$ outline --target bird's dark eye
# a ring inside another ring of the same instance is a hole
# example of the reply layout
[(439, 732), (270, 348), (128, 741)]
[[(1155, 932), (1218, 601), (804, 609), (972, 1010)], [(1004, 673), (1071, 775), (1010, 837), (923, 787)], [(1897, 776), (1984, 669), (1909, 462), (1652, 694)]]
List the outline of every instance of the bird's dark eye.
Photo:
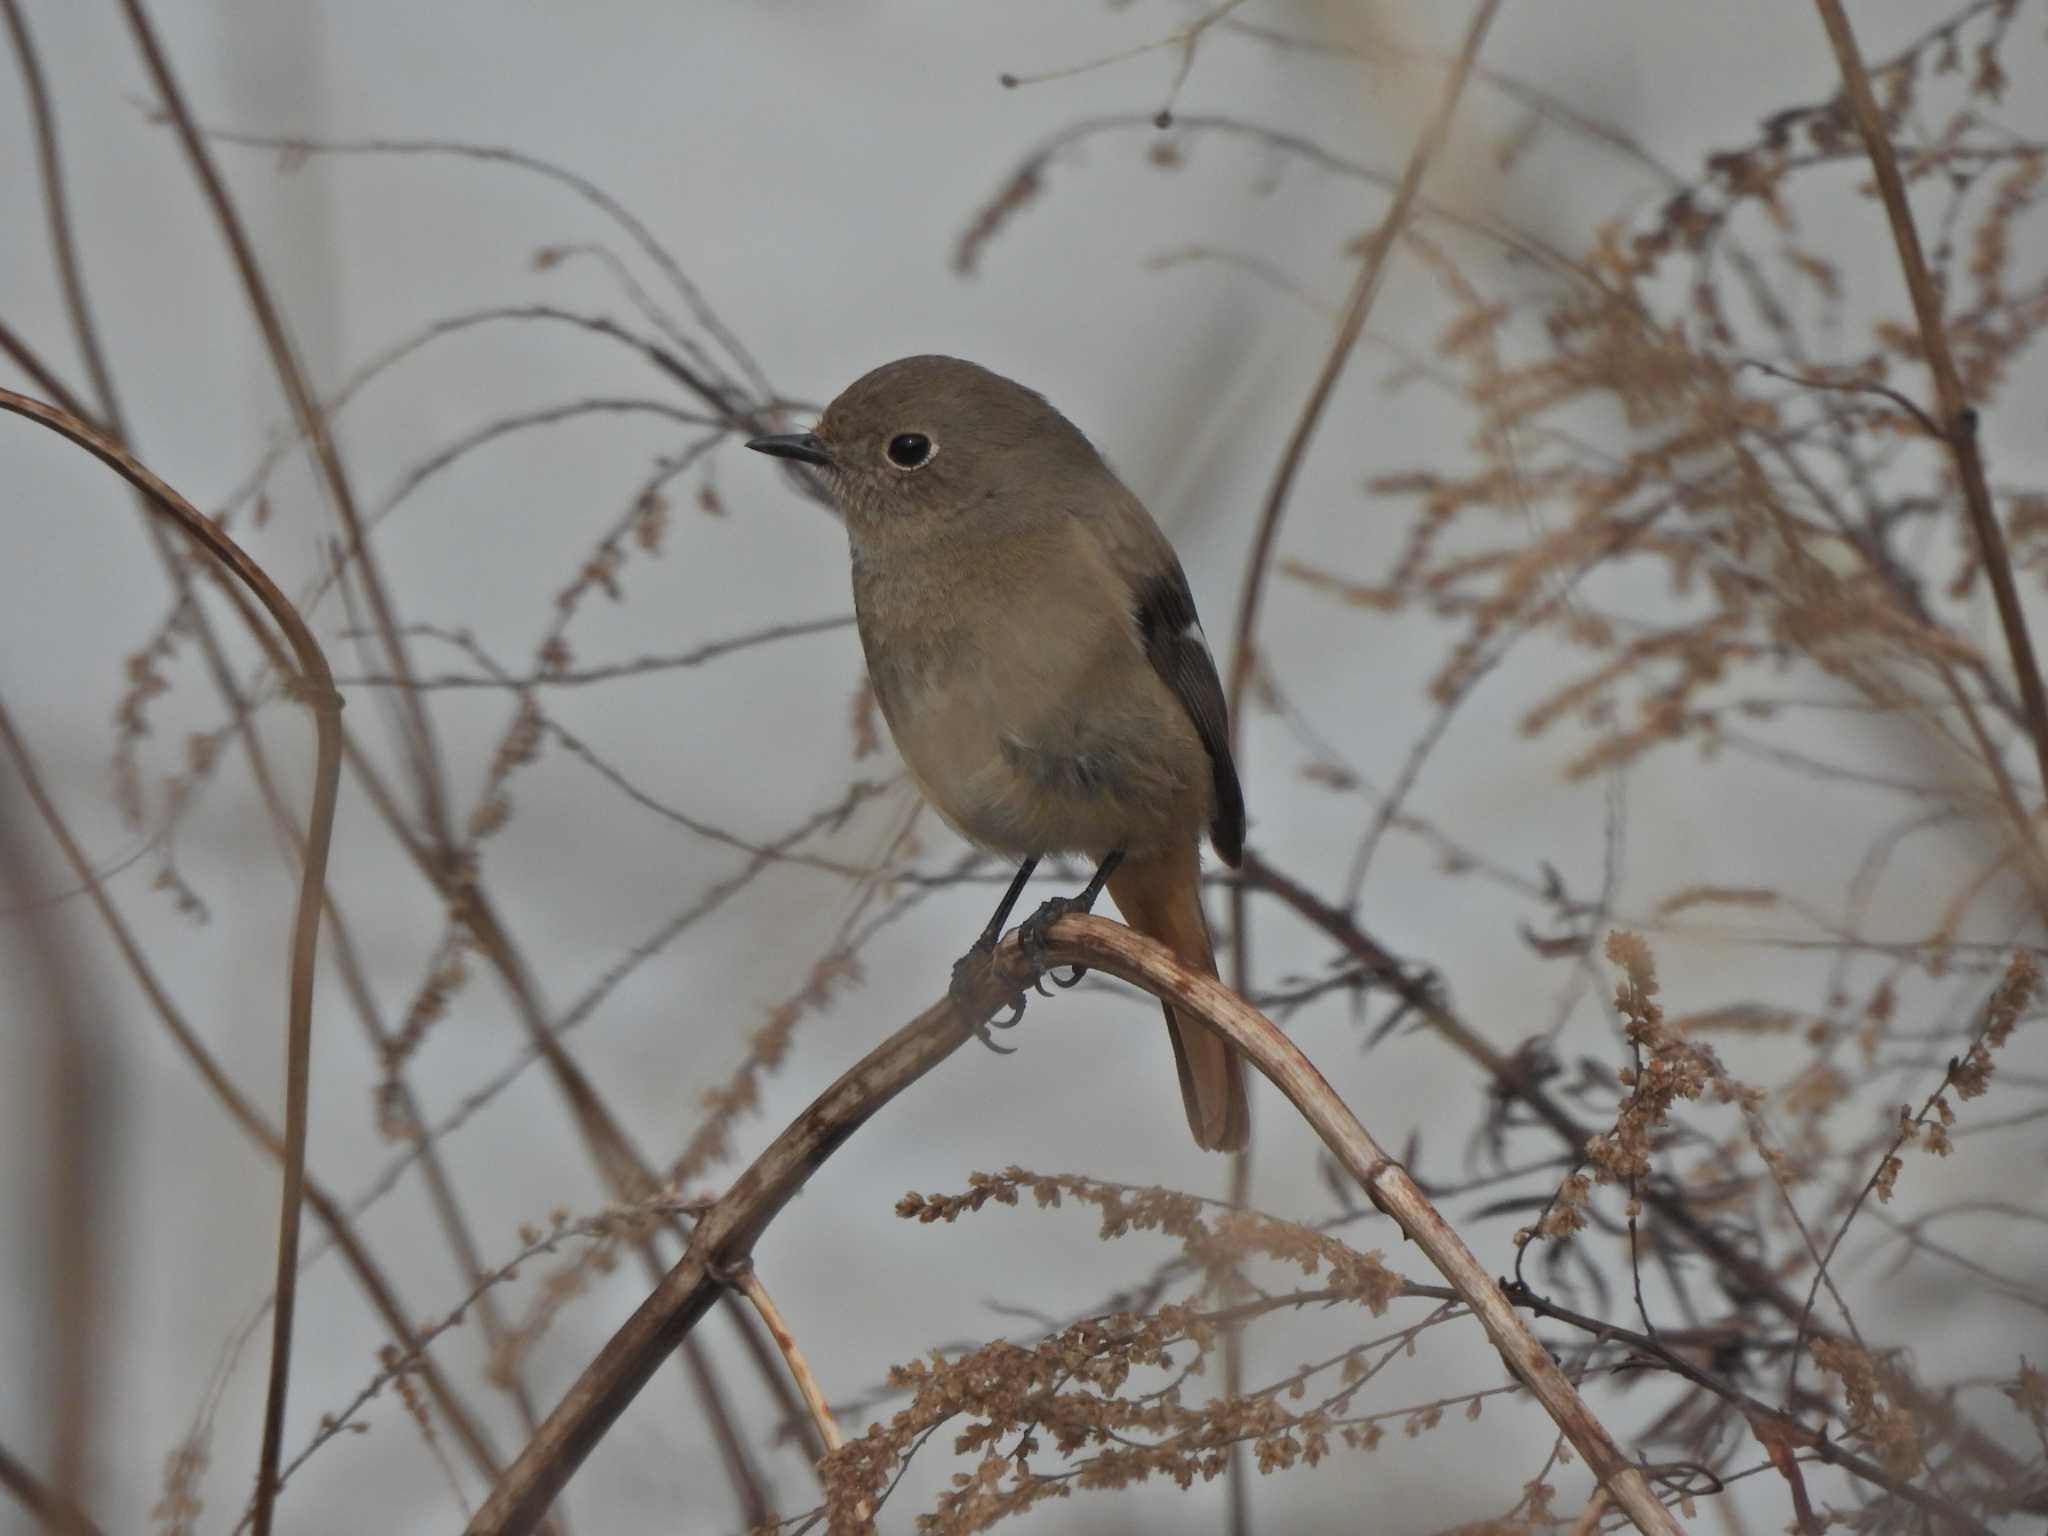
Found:
[(887, 456), (892, 463), (902, 469), (916, 469), (925, 464), (931, 456), (933, 449), (930, 439), (921, 433), (903, 433), (892, 438), (887, 446)]

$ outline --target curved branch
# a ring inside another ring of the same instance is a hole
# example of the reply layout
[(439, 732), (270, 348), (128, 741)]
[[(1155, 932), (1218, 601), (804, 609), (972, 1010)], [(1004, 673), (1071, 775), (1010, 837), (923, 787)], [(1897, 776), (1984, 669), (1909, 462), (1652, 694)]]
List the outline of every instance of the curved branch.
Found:
[[(965, 1042), (970, 1022), (988, 1017), (1040, 973), (1014, 933), (1000, 945), (963, 1013), (947, 1000), (932, 1005), (849, 1070), (785, 1129), (703, 1217), (682, 1259), (598, 1354), (534, 1437), (468, 1527), (468, 1536), (508, 1536), (529, 1531), (663, 1359), (687, 1335), (775, 1217), (816, 1168), (889, 1101)], [(1042, 966), (1080, 965), (1116, 976), (1200, 1017), (1234, 1044), (1287, 1096), (1383, 1212), (1394, 1217), (1477, 1316), (1514, 1377), (1530, 1389), (1638, 1528), (1656, 1536), (1675, 1536), (1679, 1528), (1637, 1467), (1626, 1458), (1494, 1281), (1399, 1165), (1385, 1154), (1301, 1051), (1269, 1020), (1218, 980), (1187, 970), (1160, 945), (1104, 919), (1067, 915), (1047, 929)]]
[[(507, 1472), (467, 1528), (471, 1536), (531, 1532), (558, 1493), (666, 1357), (683, 1339), (725, 1286), (719, 1276), (732, 1273), (777, 1214), (816, 1170), (871, 1116), (969, 1039), (948, 1001), (928, 1008), (850, 1069), (779, 1135), (694, 1228), (686, 1253), (583, 1372)], [(984, 1017), (994, 1013), (1002, 1001), (1002, 988), (990, 984)]]
[(314, 969), (327, 861), (336, 807), (341, 756), (340, 699), (322, 648), (286, 597), (255, 561), (173, 489), (117, 445), (71, 415), (14, 392), (0, 389), (0, 410), (26, 418), (66, 438), (114, 470), (147, 497), (153, 508), (196, 542), (248, 588), (284, 634), (300, 669), (292, 688), (313, 710), (317, 735), (315, 777), (293, 931), (289, 977), (284, 1164), (271, 1361), (264, 1439), (257, 1489), (258, 1530), (267, 1529), (277, 1467), (290, 1358), (302, 1209), (304, 1204)]

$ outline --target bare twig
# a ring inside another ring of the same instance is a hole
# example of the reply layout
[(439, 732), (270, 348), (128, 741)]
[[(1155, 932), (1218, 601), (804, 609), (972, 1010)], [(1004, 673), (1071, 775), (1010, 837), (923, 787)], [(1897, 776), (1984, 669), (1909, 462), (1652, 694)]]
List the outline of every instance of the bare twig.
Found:
[[(514, 675), (495, 669), (485, 674), (442, 674), (418, 678), (412, 686), (430, 690), (453, 689), (517, 690), (574, 686), (639, 676), (649, 672), (696, 667), (733, 653), (782, 640), (850, 628), (855, 623), (851, 614), (829, 618), (769, 625), (725, 639), (707, 642), (685, 651), (661, 656), (644, 655), (625, 662)], [(394, 687), (404, 684), (387, 674), (339, 678), (341, 686)], [(435, 626), (413, 625), (408, 630), (462, 644), (466, 638), (453, 636)]]
[(1977, 437), (1977, 414), (1965, 397), (1943, 317), (1941, 295), (1928, 268), (1885, 120), (1841, 0), (1814, 0), (1839, 64), (1852, 112), (1874, 172), (1916, 314), (1922, 346), (1933, 381), (1941, 435), (1953, 455), (1981, 562), (1990, 580), (2001, 625), (2018, 681), (2028, 729), (2044, 784), (2048, 784), (2048, 699), (2015, 583), (2008, 551), (1993, 505)]
[[(18, 0), (0, 0), (28, 97), (53, 256), (78, 349), (85, 361), (98, 409), (91, 410), (73, 396), (0, 324), (0, 342), (65, 411), (103, 430), (133, 451), (133, 439), (95, 324), (72, 231), (55, 121), (37, 53)], [(214, 684), (227, 707), (266, 808), (288, 846), (303, 860), (304, 843), (279, 790), (262, 742), (252, 725), (250, 708), (207, 613), (196, 601), (192, 574), (175, 537), (155, 511), (148, 494), (137, 491), (139, 512), (177, 598), (171, 623), (184, 621), (196, 636)], [(330, 893), (323, 896), (338, 972), (375, 1044), (383, 1045), (383, 1034), (339, 904)], [(423, 1147), (422, 1165), (437, 1212), (461, 1263), (472, 1278), (480, 1272), (476, 1250), (437, 1151)], [(495, 1341), (500, 1327), (494, 1298), (487, 1293), (479, 1299), (485, 1330)], [(510, 1383), (528, 1429), (536, 1422), (524, 1382)], [(409, 1120), (418, 1121), (408, 1087), (394, 1081)], [(244, 602), (237, 611), (250, 621), (261, 642), (269, 637)]]
[(781, 1354), (827, 1451), (836, 1451), (845, 1442), (826, 1399), (790, 1329), (764, 1287), (752, 1262), (748, 1261), (740, 1266), (729, 1279), (755, 1309)]
[(1245, 0), (1223, 0), (1167, 36), (1081, 63), (1057, 67), (1029, 75), (1003, 74), (999, 82), (1008, 88), (1039, 84), (1083, 74), (1163, 49), (1178, 48), (1180, 56), (1165, 100), (1154, 119), (1161, 130), (1171, 126), (1172, 110), (1192, 70), (1203, 35), (1237, 9)]
[[(248, 303), (301, 433), (312, 446), (314, 460), (358, 566), (391, 672), (410, 677), (411, 668), (394, 609), (365, 536), (352, 487), (319, 403), (298, 362), (284, 319), (272, 295), (255, 252), (178, 85), (141, 0), (122, 0), (122, 5), (152, 79), (228, 246)], [(442, 851), (452, 846), (439, 760), (422, 695), (408, 689), (399, 695), (405, 738), (428, 836)], [(274, 1457), (267, 1463), (275, 1469), (276, 1438), (268, 1436)], [(257, 1536), (266, 1536), (267, 1521), (258, 1520)]]
[[(1576, 1157), (1593, 1133), (1550, 1094), (1519, 1059), (1503, 1053), (1443, 1002), (1432, 988), (1407, 973), (1394, 955), (1363, 932), (1351, 918), (1248, 851), (1240, 879), (1246, 884), (1273, 895), (1345, 949), (1442, 1038), (1488, 1073), (1494, 1092), (1527, 1106)], [(1661, 1222), (1680, 1234), (1723, 1275), (1796, 1327), (1805, 1307), (1775, 1271), (1731, 1239), (1719, 1224), (1706, 1219), (1683, 1197), (1654, 1182), (1643, 1190), (1644, 1202)], [(2008, 1482), (2019, 1475), (2020, 1465), (2010, 1452), (1962, 1415), (1942, 1396), (1925, 1392), (1901, 1379), (1913, 1412), (1930, 1416), (1974, 1460)]]
[(1420, 184), (1442, 143), (1472, 67), (1501, 0), (1480, 0), (1468, 24), (1462, 48), (1440, 91), (1434, 111), (1412, 153), (1388, 213), (1370, 243), (1321, 370), (1284, 449), (1266, 497), (1252, 543), (1234, 633), (1228, 683), (1228, 715), (1234, 742), (1241, 738), (1243, 693), (1256, 663), (1256, 632), (1262, 595), (1279, 524), (1309, 444), (1366, 323), (1392, 250), (1406, 224)]
[(1394, 1218), (1472, 1310), (1511, 1373), (1532, 1392), (1613, 1497), (1645, 1535), (1679, 1530), (1637, 1467), (1625, 1457), (1550, 1355), (1526, 1328), (1496, 1282), (1427, 1199), (1403, 1167), (1384, 1152), (1300, 1050), (1270, 1022), (1219, 981), (1187, 970), (1160, 946), (1102, 919), (1067, 919), (1053, 928), (1048, 957), (1055, 964), (1080, 964), (1115, 975), (1198, 1015), (1229, 1040), (1289, 1099), (1382, 1212)]
[(1610, 1502), (1606, 1487), (1597, 1487), (1593, 1496), (1572, 1527), (1570, 1536), (1593, 1536), (1599, 1529)]
[[(84, 361), (94, 403), (91, 408), (61, 384), (0, 325), (0, 344), (28, 370), (40, 389), (65, 410), (130, 446), (132, 439), (88, 299), (76, 241), (73, 234), (54, 112), (33, 38), (18, 0), (0, 0), (0, 16), (4, 16), (28, 101), (42, 197), (51, 239), (53, 266), (61, 286), (74, 340)], [(174, 558), (175, 544), (142, 497), (144, 520), (183, 607), (190, 602), (190, 580), (182, 565)], [(213, 636), (201, 627), (211, 652)]]
[(101, 405), (104, 425), (118, 436), (126, 438), (117, 395), (86, 294), (72, 229), (56, 134), (55, 119), (38, 56), (18, 0), (0, 0), (0, 17), (4, 17), (22, 76), (33, 125), (39, 175), (56, 270), (75, 337), (94, 393)]
[[(49, 1347), (48, 1387), (40, 1393), (26, 1380), (16, 1395), (41, 1407), (49, 1430), (49, 1487), (35, 1498), (28, 1490), (35, 1480), (22, 1471), (21, 1494), (52, 1532), (80, 1529), (96, 1425), (105, 1398), (103, 1345), (109, 1337), (105, 1314), (110, 1277), (122, 1271), (125, 1257), (107, 1212), (119, 1205), (115, 1162), (122, 1139), (120, 1068), (104, 1009), (88, 1005), (83, 986), (88, 973), (74, 928), (39, 909), (4, 948), (10, 971), (29, 984), (41, 1048), (12, 1070), (32, 1076), (40, 1056), (47, 1102), (64, 1107), (45, 1137), (40, 1160), (47, 1183), (43, 1240), (28, 1239), (20, 1251), (38, 1258)], [(33, 797), (0, 792), (0, 891), (17, 910), (28, 904), (42, 879), (44, 859), (25, 812)], [(16, 1485), (0, 1450), (0, 1482)]]
[[(0, 707), (0, 747), (12, 758), (26, 790), (101, 918), (125, 964), (176, 1044), (234, 1123), (272, 1159), (283, 1165), (286, 1142), (237, 1088), (173, 1003), (46, 790), (4, 707)], [(305, 1201), (325, 1227), (404, 1355), (420, 1360), (420, 1375), (482, 1474), (495, 1479), (500, 1469), (496, 1454), (476, 1420), (423, 1347), (406, 1307), (357, 1235), (342, 1204), (308, 1174)]]
[[(207, 135), (226, 144), (265, 149), (293, 155), (375, 155), (451, 157), (507, 165), (564, 185), (615, 223), (664, 275), (706, 331), (715, 338), (764, 398), (770, 393), (765, 377), (738, 337), (722, 321), (674, 257), (636, 216), (622, 203), (591, 180), (553, 162), (506, 147), (448, 140), (408, 139), (330, 140), (208, 129)], [(725, 376), (724, 370), (693, 340), (676, 328), (665, 327), (671, 338), (685, 349), (697, 371), (683, 382), (735, 426), (758, 432), (764, 419), (741, 398), (743, 392)]]
[(1834, 378), (1793, 372), (1760, 359), (1749, 358), (1741, 361), (1738, 367), (1758, 371), (1770, 376), (1811, 390), (1873, 395), (1895, 404), (1932, 437), (1943, 438), (1942, 429), (1919, 404), (1901, 392), (1875, 381), (1851, 378)]
[[(1142, 129), (1149, 136), (1157, 133), (1155, 116), (1126, 113), (1092, 117), (1070, 124), (1037, 143), (1013, 168), (993, 196), (982, 204), (954, 245), (953, 270), (967, 276), (976, 271), (988, 246), (1014, 213), (1036, 196), (1049, 169), (1063, 152), (1098, 135)], [(1211, 135), (1239, 140), (1299, 161), (1323, 173), (1392, 191), (1399, 179), (1372, 166), (1335, 154), (1310, 137), (1227, 114), (1178, 114), (1172, 122), (1176, 141)], [(1414, 203), (1418, 215), (1493, 243), (1510, 255), (1562, 276), (1584, 278), (1583, 269), (1571, 254), (1536, 234), (1478, 212), (1462, 212), (1418, 194)]]
[[(774, 1513), (749, 1448), (736, 1425), (723, 1384), (707, 1352), (695, 1337), (683, 1339), (680, 1355), (697, 1401), (704, 1407), (718, 1451), (739, 1504), (740, 1513), (749, 1531), (771, 1522)], [(657, 1264), (654, 1275), (658, 1281), (660, 1271)]]
[[(653, 1373), (724, 1288), (714, 1274), (742, 1261), (776, 1215), (824, 1161), (873, 1114), (968, 1040), (949, 1001), (930, 1007), (852, 1067), (776, 1138), (696, 1226), (684, 1257), (611, 1339), (550, 1415), (471, 1522), (471, 1533), (529, 1532), (564, 1485)], [(998, 987), (988, 987), (987, 1013), (999, 1007)]]
[(1697, 1366), (1656, 1337), (1616, 1326), (1556, 1303), (1523, 1286), (1511, 1286), (1509, 1294), (1516, 1305), (1580, 1329), (1594, 1338), (1624, 1343), (1664, 1368), (1740, 1409), (1759, 1438), (1771, 1435), (1801, 1448), (1904, 1501), (1974, 1536), (1990, 1536), (1990, 1529), (1950, 1501), (1928, 1493), (1892, 1475), (1881, 1466), (1842, 1448), (1830, 1438), (1810, 1431), (1793, 1416), (1740, 1391), (1716, 1375)]
[(53, 1490), (8, 1451), (4, 1445), (0, 1445), (0, 1487), (5, 1489), (48, 1531), (58, 1536), (99, 1536), (98, 1528), (85, 1513)]
[(300, 670), (293, 687), (313, 711), (317, 735), (316, 767), (290, 961), (283, 1182), (269, 1396), (258, 1484), (259, 1536), (268, 1531), (267, 1514), (280, 1455), (284, 1401), (288, 1378), (301, 1214), (305, 1196), (305, 1161), (314, 971), (326, 866), (336, 805), (341, 754), (340, 701), (322, 650), (295, 610), (263, 570), (220, 530), (127, 452), (70, 415), (9, 391), (0, 390), (0, 408), (39, 423), (89, 452), (150, 497), (154, 507), (248, 587), (286, 637)]
[(63, 409), (82, 420), (94, 422), (97, 418), (72, 389), (67, 386), (33, 348), (4, 322), (0, 320), (0, 350), (20, 367), (35, 386)]

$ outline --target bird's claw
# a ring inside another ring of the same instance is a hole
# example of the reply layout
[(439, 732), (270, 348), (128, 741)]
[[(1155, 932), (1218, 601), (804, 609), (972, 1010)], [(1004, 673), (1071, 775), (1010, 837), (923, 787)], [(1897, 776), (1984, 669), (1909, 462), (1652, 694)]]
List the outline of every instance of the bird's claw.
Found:
[[(976, 1015), (970, 1001), (989, 965), (994, 945), (978, 943), (954, 964), (949, 994), (962, 1019), (974, 1019)], [(1008, 1015), (975, 1020), (970, 1026), (972, 1033), (985, 1047), (998, 1054), (1016, 1054), (1015, 1049), (999, 1045), (992, 1036), (991, 1030), (1012, 1028), (1022, 1020), (1026, 1001), (1021, 993), (1010, 999)]]
[(1022, 951), (1042, 977), (1047, 969), (1048, 931), (1051, 925), (1061, 917), (1074, 912), (1085, 913), (1089, 908), (1073, 897), (1055, 897), (1048, 900), (1019, 927), (1019, 938)]
[(1039, 970), (1035, 985), (1041, 996), (1051, 997), (1045, 986), (1048, 981), (1064, 990), (1078, 985), (1089, 974), (1086, 966), (1076, 965), (1066, 977), (1059, 976), (1047, 966), (1048, 929), (1059, 918), (1070, 913), (1088, 914), (1093, 904), (1076, 897), (1056, 897), (1048, 900), (1019, 928), (1020, 942), (1026, 955)]
[[(1033, 987), (1040, 996), (1051, 997), (1047, 982), (1065, 990), (1078, 984), (1088, 973), (1086, 966), (1075, 966), (1066, 978), (1053, 973), (1048, 964), (1048, 930), (1055, 921), (1070, 913), (1088, 913), (1093, 902), (1074, 897), (1055, 897), (1045, 902), (1018, 930), (1021, 949), (1034, 967)], [(954, 964), (950, 994), (961, 1017), (974, 1019), (973, 994), (978, 991), (993, 956), (994, 936), (986, 935)], [(979, 1020), (970, 1026), (977, 1039), (988, 1048), (1000, 1054), (1015, 1054), (1013, 1049), (996, 1044), (990, 1031), (1012, 1028), (1022, 1020), (1027, 999), (1020, 992), (1011, 999), (1006, 1016)]]

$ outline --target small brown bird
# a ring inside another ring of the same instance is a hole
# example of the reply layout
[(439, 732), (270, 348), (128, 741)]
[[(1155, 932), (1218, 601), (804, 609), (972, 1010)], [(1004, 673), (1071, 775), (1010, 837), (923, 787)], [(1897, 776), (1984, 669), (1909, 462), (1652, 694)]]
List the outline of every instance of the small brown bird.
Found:
[[(979, 366), (946, 356), (912, 356), (861, 377), (831, 403), (814, 432), (755, 438), (749, 448), (816, 466), (846, 517), (857, 619), (872, 682), (896, 743), (926, 799), (970, 842), (1023, 862), (977, 950), (992, 946), (1041, 855), (1079, 852), (1102, 862), (1079, 898), (1050, 902), (1035, 921), (1088, 906), (1105, 885), (1124, 919), (1195, 969), (1216, 974), (1199, 888), (1199, 840), (1205, 823), (1217, 853), (1233, 867), (1242, 857), (1245, 809), (1229, 746), (1225, 700), (1180, 563), (1153, 519), (1075, 427), (1038, 394)], [(1189, 1123), (1202, 1148), (1241, 1150), (1250, 1129), (1243, 1062), (1205, 1023), (1165, 1012)]]

